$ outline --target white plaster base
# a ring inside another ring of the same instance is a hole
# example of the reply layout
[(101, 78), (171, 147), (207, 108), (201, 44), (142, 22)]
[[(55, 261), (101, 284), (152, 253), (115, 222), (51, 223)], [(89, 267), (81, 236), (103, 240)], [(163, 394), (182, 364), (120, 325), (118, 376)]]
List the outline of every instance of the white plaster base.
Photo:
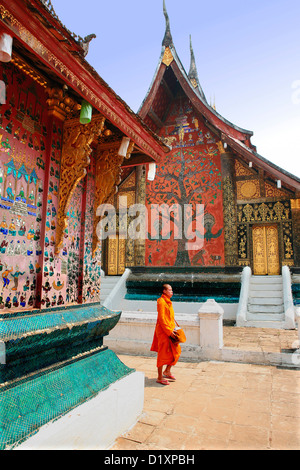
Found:
[[(176, 319), (185, 332), (188, 341), (180, 346), (182, 351), (180, 359), (190, 361), (206, 361), (211, 360), (229, 362), (235, 362), (293, 367), (299, 367), (299, 361), (293, 354), (280, 352), (276, 353), (261, 351), (251, 351), (234, 349), (223, 347), (223, 342), (220, 319), (216, 319), (216, 328), (212, 329), (210, 337), (210, 327), (209, 323), (205, 334), (201, 334), (201, 320), (198, 314), (194, 315), (181, 314), (183, 315), (176, 315)], [(123, 354), (140, 355), (150, 357), (156, 357), (156, 353), (150, 351), (156, 322), (157, 314), (142, 313), (138, 312), (124, 312), (118, 324), (110, 333), (110, 335), (104, 338), (104, 344), (117, 354)], [(202, 328), (206, 325), (202, 323)]]
[(49, 423), (41, 427), (39, 431), (16, 448), (15, 450), (105, 450), (112, 446), (117, 437), (124, 433), (135, 424), (142, 413), (144, 401), (144, 374), (140, 372), (133, 372), (133, 373), (118, 381), (113, 384), (107, 389), (99, 393), (96, 397), (77, 407), (69, 413), (55, 421)]

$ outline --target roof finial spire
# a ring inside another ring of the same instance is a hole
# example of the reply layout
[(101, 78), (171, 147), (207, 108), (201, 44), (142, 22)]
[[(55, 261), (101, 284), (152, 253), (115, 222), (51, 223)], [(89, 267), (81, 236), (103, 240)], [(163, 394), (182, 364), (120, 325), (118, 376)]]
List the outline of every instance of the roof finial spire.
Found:
[(162, 44), (163, 46), (168, 47), (173, 43), (170, 27), (170, 23), (169, 18), (166, 7), (165, 0), (163, 0), (163, 10), (166, 21), (166, 29), (164, 38)]
[(190, 80), (193, 79), (197, 80), (198, 82), (198, 77), (196, 65), (194, 53), (192, 43), (191, 34), (190, 36), (190, 49), (191, 57), (190, 68), (188, 76)]
[(203, 91), (199, 81), (197, 69), (196, 64), (195, 57), (193, 49), (191, 35), (190, 36), (190, 49), (191, 57), (190, 68), (188, 76), (189, 79), (194, 88), (197, 89), (202, 98), (206, 101), (206, 98)]

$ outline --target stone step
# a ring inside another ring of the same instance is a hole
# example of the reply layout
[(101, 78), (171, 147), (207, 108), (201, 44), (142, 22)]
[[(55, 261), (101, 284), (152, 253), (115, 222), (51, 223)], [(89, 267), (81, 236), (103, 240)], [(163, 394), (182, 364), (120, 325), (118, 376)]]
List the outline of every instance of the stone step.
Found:
[(283, 293), (282, 290), (253, 290), (253, 288), (250, 292), (251, 299), (252, 298), (269, 298), (271, 297), (282, 298)]
[(120, 278), (114, 279), (105, 279), (105, 278), (101, 280), (101, 284), (107, 286), (112, 286), (116, 285)]
[(113, 276), (111, 277), (103, 277), (101, 278), (100, 295), (100, 302), (102, 302), (105, 300), (121, 278), (121, 276)]
[(251, 282), (256, 283), (260, 283), (264, 282), (267, 284), (278, 283), (282, 282), (282, 276), (252, 276), (251, 278)]
[(261, 291), (273, 291), (277, 290), (282, 292), (283, 290), (283, 284), (281, 283), (268, 284), (260, 283), (250, 283), (250, 290)]
[(248, 304), (251, 305), (282, 305), (283, 303), (282, 297), (274, 297), (274, 296), (270, 298), (264, 297), (265, 298), (258, 297), (260, 298), (254, 297), (253, 298), (250, 294), (248, 301)]
[(112, 288), (110, 287), (103, 287), (102, 285), (101, 289), (102, 293), (107, 293), (111, 292)]
[(247, 321), (283, 321), (284, 319), (284, 313), (280, 314), (275, 314), (257, 313), (253, 314), (249, 313), (247, 315)]
[(280, 314), (284, 312), (284, 308), (283, 304), (270, 306), (271, 305), (258, 305), (260, 304), (254, 305), (249, 305), (248, 303), (248, 311), (251, 313), (263, 313)]
[(262, 328), (282, 329), (285, 329), (285, 322), (283, 321), (277, 321), (255, 320), (250, 320), (252, 321), (247, 321), (247, 327)]

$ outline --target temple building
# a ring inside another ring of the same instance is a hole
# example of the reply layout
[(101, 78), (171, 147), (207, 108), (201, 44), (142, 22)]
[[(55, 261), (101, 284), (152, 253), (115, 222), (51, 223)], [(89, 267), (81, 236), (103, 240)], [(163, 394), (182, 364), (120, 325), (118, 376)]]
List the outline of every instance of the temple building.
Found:
[[(50, 0), (3, 0), (0, 6), (0, 236), (0, 360), (0, 387), (1, 399), (0, 422), (0, 448), (6, 448), (27, 437), (45, 423), (60, 416), (124, 377), (134, 376), (103, 343), (103, 339), (120, 319), (120, 312), (112, 312), (100, 305), (101, 247), (97, 234), (99, 219), (97, 208), (117, 190), (125, 166), (159, 161), (169, 149), (107, 84), (87, 62), (86, 57), (94, 33), (83, 38), (69, 31), (57, 17)], [(106, 408), (118, 412), (115, 404), (107, 403)], [(108, 417), (107, 421), (118, 422), (118, 417)], [(139, 384), (137, 390), (143, 391), (143, 385)], [(128, 420), (136, 419), (133, 413)]]
[[(51, 0), (2, 0), (0, 6), (0, 419), (0, 449), (23, 448), (78, 448), (78, 438), (83, 448), (108, 448), (116, 438), (135, 423), (143, 408), (144, 376), (123, 364), (106, 341), (120, 324), (121, 310), (101, 300), (104, 279), (126, 275), (123, 283), (125, 300), (136, 302), (156, 301), (163, 282), (173, 283), (174, 302), (204, 302), (207, 298), (236, 306), (229, 312), (229, 319), (236, 320), (244, 273), (273, 278), (296, 276), (292, 280), (294, 301), (298, 302), (300, 284), (296, 279), (300, 266), (300, 179), (260, 156), (251, 142), (252, 133), (229, 122), (208, 103), (199, 81), (192, 44), (190, 71), (186, 72), (176, 52), (164, 1), (166, 27), (159, 63), (148, 92), (136, 115), (87, 62), (86, 56), (95, 43), (94, 33), (82, 38), (68, 30), (56, 15)], [(285, 328), (294, 328), (292, 306), (281, 298), (273, 320)], [(137, 336), (147, 315), (130, 330)]]
[[(189, 274), (204, 273), (206, 283), (210, 274), (223, 273), (223, 279), (219, 286), (222, 292), (217, 299), (226, 298), (226, 283), (234, 273), (240, 273), (244, 267), (250, 267), (253, 275), (281, 275), (283, 265), (296, 272), (300, 265), (300, 179), (277, 166), (260, 155), (251, 141), (253, 133), (230, 122), (218, 113), (214, 105), (209, 104), (199, 81), (193, 47), (190, 39), (190, 70), (186, 72), (177, 54), (172, 38), (169, 17), (164, 3), (166, 26), (160, 58), (151, 85), (138, 113), (148, 127), (156, 133), (171, 147), (171, 151), (163, 156), (156, 165), (155, 178), (146, 178), (153, 169), (153, 165), (144, 165), (145, 178), (138, 177), (141, 168), (134, 169), (121, 184), (119, 194), (128, 195), (128, 199), (144, 203), (148, 210), (148, 232), (143, 242), (133, 244), (131, 239), (121, 241), (117, 248), (115, 239), (107, 242), (103, 266), (107, 275), (122, 274), (126, 266), (133, 271), (127, 283), (128, 288), (127, 299), (138, 299), (140, 295), (152, 300), (157, 294), (155, 287), (156, 274), (163, 272), (169, 281), (176, 282), (175, 274), (182, 273), (182, 278), (178, 280), (178, 295), (186, 299), (197, 296), (199, 300), (212, 295), (216, 296), (217, 284), (211, 288), (203, 283), (197, 284), (189, 282), (182, 284), (182, 280), (187, 281)], [(197, 205), (204, 209), (200, 228), (196, 230), (195, 223)], [(240, 285), (235, 284), (237, 289), (228, 289), (230, 299), (238, 302)], [(163, 204), (173, 209), (166, 223), (166, 216), (163, 212)], [(161, 210), (160, 218), (150, 217), (158, 205)], [(185, 215), (184, 206), (190, 207), (191, 215)], [(191, 220), (189, 228), (187, 220)]]

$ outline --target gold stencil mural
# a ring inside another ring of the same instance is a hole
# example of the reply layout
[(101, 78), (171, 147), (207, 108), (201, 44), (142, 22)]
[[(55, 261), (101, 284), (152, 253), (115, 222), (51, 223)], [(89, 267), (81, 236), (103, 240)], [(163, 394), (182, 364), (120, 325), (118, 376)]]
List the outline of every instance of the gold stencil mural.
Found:
[(238, 181), (236, 182), (237, 190), (237, 198), (238, 200), (249, 199), (255, 199), (260, 197), (260, 187), (259, 180), (255, 179), (257, 180), (242, 181)]
[(90, 146), (94, 139), (99, 136), (103, 129), (105, 120), (103, 116), (99, 115), (94, 117), (91, 123), (86, 125), (79, 124), (78, 119), (66, 121), (64, 127), (60, 182), (59, 189), (59, 204), (56, 235), (55, 253), (58, 254), (62, 246), (64, 230), (67, 228), (67, 214), (69, 203), (76, 188), (81, 179), (85, 177), (87, 168), (90, 162), (89, 156), (92, 150)]
[(92, 251), (94, 255), (98, 245), (97, 226), (101, 217), (97, 215), (97, 210), (100, 205), (104, 203), (114, 194), (121, 179), (121, 166), (125, 158), (129, 158), (132, 152), (134, 146), (134, 142), (130, 142), (127, 152), (126, 157), (119, 155), (120, 142), (117, 142), (113, 147), (107, 148), (100, 148), (98, 158), (96, 164), (96, 174), (95, 197), (94, 215), (93, 234)]
[(253, 267), (255, 275), (276, 275), (280, 274), (279, 250), (278, 237), (278, 229), (277, 225), (261, 225), (257, 226), (254, 226), (252, 230), (253, 240)]

